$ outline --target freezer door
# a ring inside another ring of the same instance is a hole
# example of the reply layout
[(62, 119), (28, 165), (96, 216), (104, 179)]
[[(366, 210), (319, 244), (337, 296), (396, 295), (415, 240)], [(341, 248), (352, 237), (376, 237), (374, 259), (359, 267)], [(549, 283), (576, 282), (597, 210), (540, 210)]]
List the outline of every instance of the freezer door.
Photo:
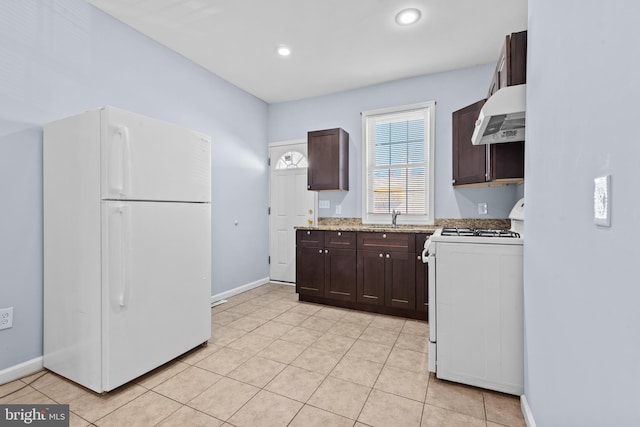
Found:
[(208, 340), (210, 336), (210, 265), (210, 205), (196, 203), (135, 202), (103, 201), (102, 314), (102, 391), (109, 391), (151, 370)]
[(210, 202), (211, 160), (210, 148), (211, 142), (208, 136), (176, 125), (111, 107), (104, 107), (101, 116), (101, 127), (102, 199), (117, 200), (148, 200)]

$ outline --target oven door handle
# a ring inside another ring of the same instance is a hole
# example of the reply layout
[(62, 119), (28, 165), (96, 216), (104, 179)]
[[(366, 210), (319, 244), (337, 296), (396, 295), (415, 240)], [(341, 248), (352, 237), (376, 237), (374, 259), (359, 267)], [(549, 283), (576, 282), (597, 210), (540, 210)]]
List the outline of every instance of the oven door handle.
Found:
[(434, 253), (429, 253), (427, 247), (423, 252), (423, 258), (425, 251), (427, 252), (426, 261), (428, 268), (428, 293), (429, 309), (428, 313), (429, 329), (429, 341), (433, 343), (437, 342), (437, 298), (436, 275), (436, 257)]

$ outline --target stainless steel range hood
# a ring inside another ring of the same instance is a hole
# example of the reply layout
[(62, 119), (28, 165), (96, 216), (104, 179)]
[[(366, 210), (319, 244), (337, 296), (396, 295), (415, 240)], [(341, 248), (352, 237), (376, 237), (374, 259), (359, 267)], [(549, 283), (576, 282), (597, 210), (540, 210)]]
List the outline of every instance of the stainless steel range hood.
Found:
[(521, 85), (509, 86), (500, 89), (489, 98), (481, 109), (472, 137), (472, 144), (477, 145), (499, 143), (524, 141), (525, 127), (526, 83)]

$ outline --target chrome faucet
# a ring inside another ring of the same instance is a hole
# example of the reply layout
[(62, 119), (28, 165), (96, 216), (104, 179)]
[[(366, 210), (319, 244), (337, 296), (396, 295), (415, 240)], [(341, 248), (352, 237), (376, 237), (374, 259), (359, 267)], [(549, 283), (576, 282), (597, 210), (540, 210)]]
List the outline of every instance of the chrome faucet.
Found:
[(392, 226), (394, 229), (397, 225), (396, 220), (397, 220), (397, 216), (401, 214), (401, 212), (394, 209), (392, 211)]

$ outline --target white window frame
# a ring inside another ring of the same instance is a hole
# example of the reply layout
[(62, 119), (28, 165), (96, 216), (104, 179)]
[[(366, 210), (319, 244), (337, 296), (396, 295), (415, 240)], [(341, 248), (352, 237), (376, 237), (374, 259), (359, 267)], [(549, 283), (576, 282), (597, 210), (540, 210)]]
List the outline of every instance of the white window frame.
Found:
[(414, 112), (418, 110), (424, 110), (425, 128), (425, 162), (427, 169), (425, 176), (426, 183), (425, 188), (428, 193), (425, 198), (426, 205), (425, 209), (426, 215), (398, 215), (396, 224), (434, 225), (434, 170), (435, 160), (434, 156), (435, 136), (435, 101), (424, 102), (367, 111), (362, 112), (362, 224), (391, 224), (391, 214), (376, 214), (367, 212), (368, 200), (371, 194), (368, 177), (370, 161), (368, 126), (369, 117), (394, 114), (405, 112)]

